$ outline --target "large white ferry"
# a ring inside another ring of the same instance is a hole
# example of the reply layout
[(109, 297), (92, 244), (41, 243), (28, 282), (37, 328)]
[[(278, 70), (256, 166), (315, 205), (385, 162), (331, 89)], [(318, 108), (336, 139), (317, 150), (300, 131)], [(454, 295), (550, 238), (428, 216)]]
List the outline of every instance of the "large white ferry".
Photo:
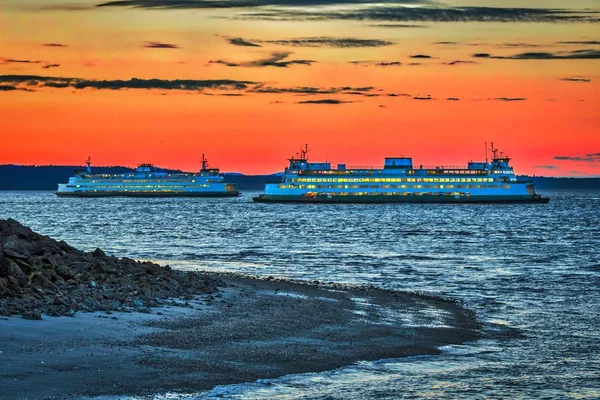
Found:
[(332, 168), (329, 162), (308, 162), (308, 146), (290, 160), (279, 183), (267, 183), (263, 194), (252, 199), (257, 202), (355, 203), (425, 202), (434, 203), (547, 203), (550, 199), (535, 193), (533, 181), (516, 178), (509, 158), (494, 148), (493, 143), (491, 150), (493, 156), (491, 161), (469, 162), (467, 167), (451, 167), (437, 166), (433, 167), (413, 166), (412, 157), (395, 157), (385, 158), (384, 168), (363, 167), (347, 168), (345, 164), (338, 164), (337, 168)]
[(75, 176), (69, 178), (68, 184), (58, 184), (57, 196), (85, 197), (123, 196), (130, 197), (215, 197), (236, 196), (240, 195), (234, 184), (224, 182), (224, 178), (219, 173), (219, 169), (213, 168), (208, 168), (208, 163), (202, 154), (202, 169), (197, 173), (171, 173), (159, 171), (151, 164), (140, 164), (134, 172), (122, 174), (93, 174), (91, 168), (91, 162), (89, 158), (86, 162), (87, 168), (75, 171)]

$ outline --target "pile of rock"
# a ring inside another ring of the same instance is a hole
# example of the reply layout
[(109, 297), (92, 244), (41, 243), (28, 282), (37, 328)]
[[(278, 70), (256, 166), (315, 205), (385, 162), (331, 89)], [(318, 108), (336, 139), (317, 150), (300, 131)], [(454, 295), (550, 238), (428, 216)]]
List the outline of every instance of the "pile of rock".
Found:
[(55, 316), (64, 315), (73, 315), (78, 311), (147, 311), (149, 307), (156, 307), (167, 299), (178, 298), (188, 299), (192, 296), (217, 292), (218, 280), (193, 272), (176, 271), (150, 262), (140, 262), (127, 258), (108, 256), (100, 249), (90, 252), (83, 252), (72, 247), (63, 241), (58, 241), (36, 233), (12, 219), (0, 220), (0, 315), (20, 314), (27, 318), (40, 319), (42, 313)]

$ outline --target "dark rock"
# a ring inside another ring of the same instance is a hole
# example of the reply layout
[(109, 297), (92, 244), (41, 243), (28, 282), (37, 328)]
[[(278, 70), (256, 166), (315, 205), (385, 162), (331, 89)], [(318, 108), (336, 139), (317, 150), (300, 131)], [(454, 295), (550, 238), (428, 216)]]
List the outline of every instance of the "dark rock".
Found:
[(38, 309), (34, 309), (32, 310), (26, 311), (22, 314), (22, 318), (32, 320), (41, 320), (42, 318), (41, 311)]
[(14, 258), (22, 259), (26, 260), (30, 257), (30, 253), (28, 249), (26, 244), (15, 235), (12, 235), (5, 239), (3, 244), (2, 249), (7, 256)]
[(4, 315), (19, 314), (37, 318), (37, 314), (73, 316), (76, 311), (117, 311), (130, 312), (134, 309), (141, 312), (150, 312), (149, 308), (165, 304), (165, 300), (182, 298), (188, 300), (199, 294), (217, 293), (220, 282), (210, 277), (193, 272), (174, 271), (169, 267), (162, 267), (151, 262), (140, 262), (127, 258), (108, 257), (100, 248), (88, 254), (66, 244), (36, 233), (13, 220), (0, 221), (0, 313)]
[(92, 256), (96, 258), (106, 258), (106, 255), (104, 251), (98, 248), (97, 248), (92, 252)]

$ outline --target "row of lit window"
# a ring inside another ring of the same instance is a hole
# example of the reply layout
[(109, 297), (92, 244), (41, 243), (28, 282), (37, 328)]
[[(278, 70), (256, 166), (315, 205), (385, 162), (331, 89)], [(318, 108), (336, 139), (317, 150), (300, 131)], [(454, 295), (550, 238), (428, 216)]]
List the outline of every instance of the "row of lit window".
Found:
[[(466, 192), (462, 193), (458, 192), (382, 192), (378, 193), (374, 192), (333, 192), (329, 193), (318, 193), (323, 195), (332, 196), (350, 196), (348, 195), (357, 196), (470, 196), (470, 192)], [(316, 195), (317, 193), (307, 193), (309, 194)]]
[(507, 184), (501, 185), (484, 185), (480, 184), (460, 185), (424, 185), (420, 184), (416, 185), (311, 185), (278, 184), (278, 188), (283, 189), (463, 189), (467, 188), (472, 189), (486, 189), (509, 188), (511, 186)]
[(498, 178), (287, 178), (286, 182), (360, 182), (412, 182), (437, 182), (441, 183), (446, 182), (493, 182), (498, 180)]
[[(196, 182), (196, 180), (184, 179), (135, 179), (129, 180), (112, 178), (114, 179), (100, 180), (86, 180), (86, 183), (90, 182), (93, 183), (112, 183), (110, 184), (117, 183), (154, 183), (187, 182)], [(207, 179), (201, 181), (210, 182), (215, 182), (215, 179)]]
[(81, 188), (106, 189), (141, 189), (154, 188), (161, 189), (166, 188), (173, 189), (178, 188), (182, 189), (189, 188), (203, 188), (211, 186), (207, 184), (196, 184), (194, 185), (147, 185), (143, 186), (137, 185), (138, 186), (130, 185), (113, 185), (107, 186), (95, 185), (91, 186), (83, 185), (67, 185), (68, 188), (74, 188), (72, 187)]

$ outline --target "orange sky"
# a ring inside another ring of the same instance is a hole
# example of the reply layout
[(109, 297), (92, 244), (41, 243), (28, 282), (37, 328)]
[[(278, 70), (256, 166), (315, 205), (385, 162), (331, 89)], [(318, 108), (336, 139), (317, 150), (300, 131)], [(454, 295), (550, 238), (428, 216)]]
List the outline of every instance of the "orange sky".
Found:
[[(484, 158), (484, 142), (493, 141), (511, 157), (517, 173), (562, 176), (600, 175), (600, 23), (592, 21), (559, 23), (536, 17), (524, 22), (438, 22), (426, 12), (420, 21), (390, 20), (359, 20), (360, 11), (376, 6), (341, 7), (328, 0), (311, 7), (282, 8), (275, 0), (267, 7), (159, 10), (123, 7), (95, 7), (100, 1), (6, 0), (0, 3), (0, 122), (0, 164), (81, 164), (89, 154), (97, 165), (130, 165), (148, 161), (163, 167), (197, 170), (201, 152), (222, 170), (249, 173), (272, 173), (283, 169), (287, 159), (305, 143), (311, 144), (311, 159), (359, 165), (381, 165), (384, 157), (402, 154), (413, 156), (415, 165), (464, 164), (467, 160)], [(180, 79), (199, 81), (228, 79), (242, 84), (238, 87), (167, 88), (165, 82)], [(348, 11), (357, 12), (357, 17), (319, 16), (319, 21), (292, 20), (272, 21), (273, 17), (291, 19), (281, 10), (308, 13)], [(144, 89), (134, 89), (113, 80), (143, 79)], [(473, 2), (446, 1), (437, 7), (450, 11)], [(272, 12), (269, 20), (248, 19), (247, 13)], [(575, 11), (598, 4), (580, 0), (571, 3)], [(539, 6), (539, 2), (529, 1), (516, 6)], [(516, 10), (514, 19), (523, 20), (522, 11)], [(483, 1), (478, 4), (496, 6), (497, 2)], [(61, 88), (43, 86), (49, 80)], [(489, 57), (472, 57), (476, 53), (488, 53)], [(314, 94), (307, 87), (329, 93)], [(418, 53), (431, 58), (410, 58)], [(379, 65), (396, 61), (402, 65)]]

